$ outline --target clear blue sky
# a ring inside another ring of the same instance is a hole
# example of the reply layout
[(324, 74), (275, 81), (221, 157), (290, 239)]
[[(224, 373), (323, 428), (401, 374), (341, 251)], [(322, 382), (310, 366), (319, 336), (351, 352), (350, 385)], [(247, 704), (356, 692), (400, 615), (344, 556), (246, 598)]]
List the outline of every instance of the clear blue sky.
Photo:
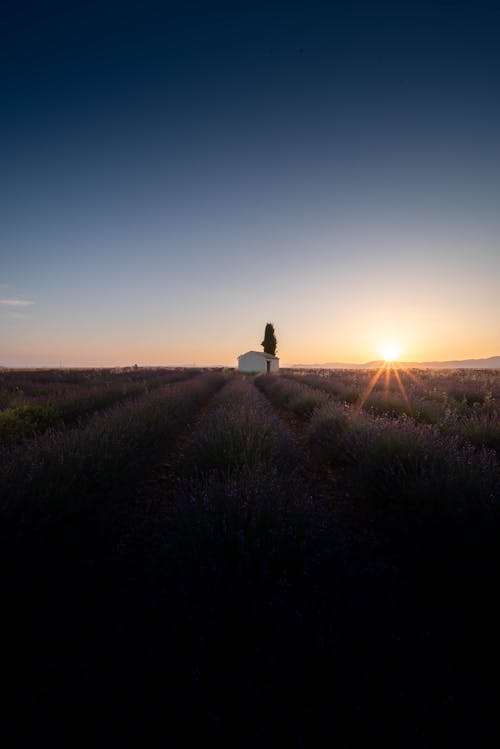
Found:
[(408, 360), (500, 355), (500, 44), (499, 2), (441, 3), (265, 3), (171, 3), (83, 2), (12, 3), (0, 22), (1, 96), (0, 101), (0, 365), (206, 364), (233, 364), (238, 353), (260, 346), (266, 321), (273, 321), (283, 362), (366, 361), (378, 357), (380, 345), (393, 340)]

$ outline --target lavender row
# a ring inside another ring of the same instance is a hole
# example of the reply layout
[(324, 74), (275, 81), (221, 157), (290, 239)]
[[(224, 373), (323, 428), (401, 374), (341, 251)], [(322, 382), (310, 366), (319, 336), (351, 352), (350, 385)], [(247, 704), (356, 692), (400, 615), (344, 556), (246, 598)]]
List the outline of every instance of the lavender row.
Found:
[(291, 412), (300, 419), (309, 420), (314, 412), (320, 407), (330, 402), (331, 398), (328, 392), (305, 384), (300, 380), (296, 381), (288, 377), (264, 376), (256, 378), (255, 383), (259, 389), (263, 392), (275, 403), (286, 410)]
[(452, 413), (463, 416), (470, 414), (487, 414), (498, 412), (500, 400), (500, 372), (493, 370), (482, 370), (430, 371), (399, 369), (387, 367), (377, 370), (345, 370), (287, 371), (286, 376), (324, 390), (341, 401), (352, 405), (362, 403), (365, 409), (375, 415), (389, 414), (396, 416), (406, 413), (423, 422), (436, 423), (446, 414)]
[(400, 376), (401, 385), (405, 388), (404, 394), (391, 383), (387, 383), (386, 375), (382, 374), (375, 383), (373, 372), (371, 377), (361, 388), (360, 375), (357, 384), (342, 381), (334, 376), (323, 376), (319, 374), (287, 375), (290, 380), (310, 386), (326, 393), (341, 403), (356, 406), (361, 406), (367, 412), (375, 416), (383, 415), (397, 418), (403, 415), (409, 416), (426, 423), (435, 423), (445, 414), (445, 403), (427, 397), (413, 387), (409, 388)]
[[(186, 450), (179, 485), (173, 490), (170, 505), (170, 520), (176, 529), (176, 543), (183, 544), (187, 548), (177, 550), (180, 555), (210, 554), (210, 547), (234, 545), (235, 564), (242, 565), (251, 557), (256, 565), (266, 564), (280, 547), (292, 545), (298, 554), (303, 544), (310, 497), (307, 488), (297, 469), (298, 460), (291, 435), (271, 409), (268, 403), (250, 382), (236, 374), (214, 399), (210, 410), (199, 426)], [(177, 532), (184, 527), (187, 533)]]
[(225, 474), (244, 468), (251, 470), (279, 467), (290, 468), (293, 462), (291, 438), (255, 387), (242, 377), (235, 375), (218, 395), (205, 419), (195, 435), (186, 457), (190, 467), (194, 466), (198, 472), (216, 471)]
[(328, 369), (296, 370), (281, 370), (287, 375), (318, 378), (325, 380), (338, 390), (349, 389), (361, 394), (372, 381), (375, 374), (380, 373), (374, 386), (374, 391), (384, 391), (388, 388), (395, 393), (400, 389), (395, 376), (388, 377), (388, 383), (386, 383), (386, 373), (393, 375), (396, 371), (400, 376), (411, 396), (418, 394), (430, 395), (439, 399), (444, 395), (457, 402), (465, 400), (468, 404), (480, 403), (485, 399), (500, 400), (500, 371), (493, 369), (477, 370), (473, 369), (439, 370), (426, 370), (388, 367), (384, 365), (379, 369), (356, 369), (332, 370)]
[[(405, 389), (397, 395), (384, 389), (376, 390), (379, 381), (375, 384), (373, 392), (364, 394), (355, 392), (346, 393), (337, 387), (334, 376), (306, 375), (287, 375), (285, 379), (302, 386), (308, 386), (328, 395), (339, 404), (360, 408), (371, 416), (398, 419), (413, 419), (420, 424), (434, 424), (443, 436), (456, 437), (464, 445), (469, 443), (479, 448), (484, 447), (494, 450), (500, 456), (500, 411), (497, 400), (493, 397), (491, 389), (484, 392), (481, 401), (475, 401), (469, 408), (466, 401), (462, 401), (462, 407), (458, 407), (454, 399), (445, 392), (428, 392), (425, 396), (417, 391), (411, 399), (408, 391)], [(487, 372), (489, 386), (493, 381), (495, 376)], [(449, 383), (451, 375), (444, 381)], [(463, 384), (463, 378), (456, 381)], [(405, 388), (400, 376), (401, 385)], [(475, 397), (480, 397), (476, 391)]]
[[(354, 467), (367, 495), (380, 500), (412, 503), (422, 509), (463, 512), (490, 508), (500, 501), (500, 475), (498, 461), (494, 451), (464, 443), (459, 435), (447, 435), (431, 425), (419, 424), (410, 419), (373, 418), (347, 405), (338, 403), (323, 392), (284, 378), (262, 376), (256, 382), (272, 401), (300, 415), (305, 415), (307, 404), (309, 415), (307, 433), (310, 443), (325, 462), (333, 464), (347, 464)], [(313, 393), (317, 400), (312, 411)]]
[[(158, 517), (149, 516), (137, 532), (135, 554), (146, 561), (143, 587), (154, 591), (154, 581), (159, 578), (167, 612), (159, 626), (165, 641), (182, 660), (176, 683), (185, 684), (191, 702), (203, 687), (203, 709), (210, 715), (241, 715), (241, 721), (253, 721), (245, 705), (262, 703), (272, 729), (260, 733), (254, 745), (271, 745), (292, 719), (293, 735), (311, 720), (311, 711), (335, 688), (345, 695), (357, 666), (358, 643), (371, 641), (374, 631), (393, 634), (397, 615), (386, 618), (386, 612), (393, 609), (383, 589), (383, 602), (352, 558), (349, 543), (332, 521), (323, 498), (312, 492), (298, 470), (299, 456), (290, 432), (251, 381), (235, 374), (213, 400), (186, 448), (177, 486), (170, 484), (159, 506)], [(379, 648), (368, 647), (356, 676), (355, 699), (360, 701), (358, 682), (363, 684), (369, 672), (379, 673), (384, 658), (378, 659)], [(168, 656), (153, 654), (154, 661), (172, 664), (172, 653)], [(285, 710), (275, 714), (284, 694)], [(304, 704), (303, 684), (310, 695)], [(156, 620), (159, 607), (155, 600), (153, 611)], [(346, 704), (353, 702), (353, 694), (347, 695)], [(373, 612), (381, 612), (382, 625)], [(182, 648), (176, 646), (182, 632)]]
[(28, 395), (22, 390), (10, 394), (8, 401), (10, 405), (0, 412), (0, 444), (13, 444), (49, 428), (60, 428), (74, 425), (95, 412), (147, 393), (166, 384), (181, 381), (195, 375), (192, 370), (179, 370), (172, 372), (152, 372), (140, 379), (134, 378), (128, 381), (118, 375), (115, 380), (112, 375), (93, 380), (89, 378), (85, 384), (70, 384), (57, 380), (43, 384), (42, 391)]
[(68, 391), (73, 392), (80, 390), (84, 391), (96, 387), (100, 387), (136, 384), (160, 382), (166, 378), (188, 371), (184, 368), (142, 367), (135, 367), (111, 368), (32, 370), (0, 370), (0, 409), (10, 404), (10, 399), (37, 399)]
[(130, 467), (151, 460), (151, 452), (174, 437), (201, 405), (225, 381), (221, 374), (211, 373), (154, 391), (132, 402), (117, 406), (102, 414), (96, 413), (84, 427), (64, 430), (51, 430), (19, 446), (0, 449), (0, 493), (2, 510), (26, 508), (28, 513), (41, 508), (50, 513), (56, 500), (61, 498), (68, 503), (88, 492), (107, 489), (126, 475)]

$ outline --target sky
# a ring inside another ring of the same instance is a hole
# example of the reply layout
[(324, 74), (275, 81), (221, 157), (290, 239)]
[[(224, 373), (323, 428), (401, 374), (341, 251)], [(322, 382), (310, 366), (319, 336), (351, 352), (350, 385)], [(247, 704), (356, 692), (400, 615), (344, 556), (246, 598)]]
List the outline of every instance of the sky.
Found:
[(415, 362), (500, 355), (500, 5), (496, 0), (468, 2), (240, 2), (66, 2), (3, 3), (0, 29), (0, 366), (235, 365), (238, 354), (260, 347), (266, 322), (274, 323), (281, 363), (363, 362), (378, 359), (384, 344), (398, 345), (401, 359)]

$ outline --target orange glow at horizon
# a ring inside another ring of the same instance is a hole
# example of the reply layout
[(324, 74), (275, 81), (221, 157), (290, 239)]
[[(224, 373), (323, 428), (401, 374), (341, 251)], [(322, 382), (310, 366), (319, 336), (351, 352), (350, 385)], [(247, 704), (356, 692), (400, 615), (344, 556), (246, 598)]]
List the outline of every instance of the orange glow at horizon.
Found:
[(386, 362), (392, 362), (396, 361), (399, 357), (400, 353), (400, 347), (393, 343), (388, 343), (381, 346), (380, 352)]

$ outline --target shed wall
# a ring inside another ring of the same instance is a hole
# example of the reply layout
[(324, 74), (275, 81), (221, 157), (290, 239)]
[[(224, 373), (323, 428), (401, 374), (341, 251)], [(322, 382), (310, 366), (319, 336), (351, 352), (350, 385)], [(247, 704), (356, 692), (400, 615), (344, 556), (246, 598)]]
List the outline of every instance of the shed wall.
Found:
[(264, 357), (258, 355), (253, 353), (249, 353), (239, 357), (239, 365), (238, 367), (239, 371), (250, 373), (254, 372), (263, 373), (267, 371), (266, 361)]

